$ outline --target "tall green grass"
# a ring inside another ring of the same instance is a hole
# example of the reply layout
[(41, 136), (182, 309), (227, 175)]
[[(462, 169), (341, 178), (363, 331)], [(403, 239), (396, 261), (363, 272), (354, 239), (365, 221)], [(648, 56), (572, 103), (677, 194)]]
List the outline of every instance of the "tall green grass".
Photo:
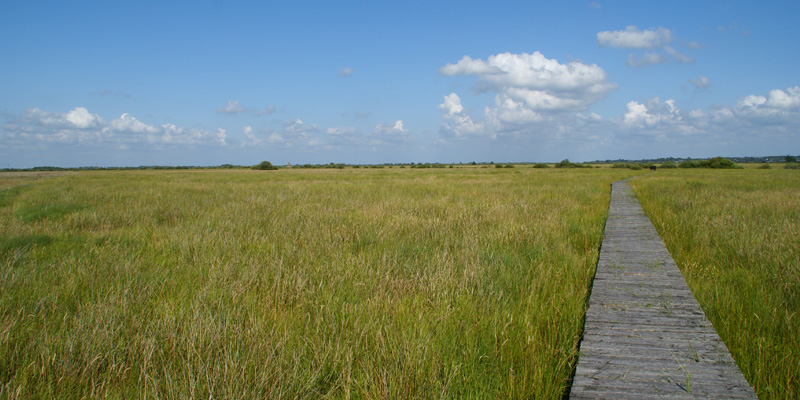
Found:
[(631, 185), (686, 278), (687, 282), (746, 377), (761, 398), (797, 398), (800, 391), (800, 271), (800, 174), (791, 170), (763, 170), (750, 169), (729, 171), (665, 171), (632, 181)]
[(28, 182), (4, 182), (0, 215), (0, 398), (130, 398), (559, 398), (569, 384), (609, 200), (610, 182), (632, 175), (630, 171), (604, 170), (462, 169), (422, 170), (142, 171), (86, 172)]

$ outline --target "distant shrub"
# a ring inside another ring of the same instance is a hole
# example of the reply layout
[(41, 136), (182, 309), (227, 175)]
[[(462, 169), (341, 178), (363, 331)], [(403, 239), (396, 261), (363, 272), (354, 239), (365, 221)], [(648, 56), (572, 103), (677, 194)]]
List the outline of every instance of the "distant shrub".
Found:
[(785, 162), (788, 163), (797, 163), (797, 161), (796, 157), (789, 155), (788, 154), (785, 158)]
[(624, 168), (635, 170), (649, 169), (653, 167), (666, 168), (677, 168), (679, 165), (672, 161), (666, 161), (658, 166), (653, 163), (645, 163), (623, 162), (618, 162), (611, 165), (611, 168), (626, 169)]
[(584, 164), (573, 163), (568, 160), (569, 159), (565, 159), (560, 162), (555, 164), (555, 168), (590, 168), (592, 167)]
[(661, 162), (660, 168), (668, 169), (677, 168), (678, 166), (675, 162), (671, 161), (666, 161), (662, 163)]
[(709, 160), (707, 160), (707, 164), (706, 168), (723, 169), (731, 169), (738, 168), (737, 164), (730, 160), (726, 158), (720, 157), (716, 157)]
[(279, 168), (271, 164), (271, 162), (267, 161), (262, 161), (262, 162), (258, 164), (251, 167), (254, 170), (276, 170)]
[(784, 166), (785, 169), (800, 169), (800, 163), (789, 163)]
[(574, 164), (567, 159), (565, 159), (559, 162), (554, 165), (555, 168), (570, 168), (574, 166)]
[(701, 168), (702, 166), (699, 161), (691, 160), (686, 160), (681, 162), (678, 166), (680, 167), (678, 168)]
[(545, 163), (537, 163), (533, 165), (533, 168), (550, 168), (550, 165)]
[(621, 168), (619, 169), (625, 168), (633, 170), (641, 170), (645, 168), (649, 168), (654, 164), (636, 163), (614, 163), (611, 168)]
[(759, 165), (758, 169), (772, 169), (771, 165), (767, 163), (766, 163)]
[(717, 157), (707, 160), (690, 160), (681, 162), (679, 165), (680, 168), (702, 168), (725, 169), (730, 169), (741, 168), (730, 160), (726, 158), (722, 157)]

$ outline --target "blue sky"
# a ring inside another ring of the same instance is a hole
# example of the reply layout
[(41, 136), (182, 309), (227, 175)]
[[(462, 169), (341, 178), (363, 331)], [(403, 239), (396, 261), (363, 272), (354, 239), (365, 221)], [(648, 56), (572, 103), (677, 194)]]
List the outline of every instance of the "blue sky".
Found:
[(276, 163), (340, 163), (515, 161), (548, 162), (623, 158), (745, 156), (800, 154), (800, 27), (798, 2), (588, 2), (415, 2), (233, 2), (220, 0), (191, 2), (53, 2), (1, 0), (0, 15), (0, 167), (254, 164), (266, 159)]

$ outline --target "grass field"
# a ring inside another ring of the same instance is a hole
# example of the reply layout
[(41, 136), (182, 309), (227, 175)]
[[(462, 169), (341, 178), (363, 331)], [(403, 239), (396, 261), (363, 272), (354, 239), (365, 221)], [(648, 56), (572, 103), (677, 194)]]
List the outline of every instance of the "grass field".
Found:
[(565, 170), (520, 168), (507, 169), (456, 168), (435, 170), (381, 169), (246, 171), (136, 171), (84, 172), (53, 176), (0, 174), (0, 398), (187, 398), (559, 398), (569, 383), (608, 206), (610, 182), (641, 172), (626, 170), (598, 169)]
[(754, 386), (760, 398), (798, 398), (800, 394), (800, 265), (800, 173), (796, 170), (775, 169), (769, 170), (746, 169), (742, 170), (682, 170), (664, 171), (631, 181), (631, 185), (650, 218), (681, 269), (691, 289), (731, 352), (748, 381)]

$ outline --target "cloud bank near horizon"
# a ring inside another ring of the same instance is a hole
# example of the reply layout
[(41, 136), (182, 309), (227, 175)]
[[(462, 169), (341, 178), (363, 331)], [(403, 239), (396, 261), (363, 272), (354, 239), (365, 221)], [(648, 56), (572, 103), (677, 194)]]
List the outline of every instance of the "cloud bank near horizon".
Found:
[[(530, 61), (527, 71), (518, 64), (514, 70), (502, 63), (464, 58), (447, 71), (473, 74), (479, 79), (494, 79), (490, 87), (497, 91), (494, 102), (485, 106), (482, 115), (475, 115), (463, 105), (461, 97), (455, 93), (444, 95), (438, 107), (442, 120), (438, 137), (415, 134), (400, 120), (375, 125), (370, 132), (351, 126), (320, 127), (297, 118), (285, 121), (280, 129), (243, 126), (239, 135), (223, 128), (209, 129), (186, 128), (170, 123), (156, 125), (146, 123), (127, 113), (109, 121), (81, 106), (65, 112), (52, 112), (32, 107), (17, 115), (4, 115), (7, 121), (3, 127), (2, 140), (4, 150), (76, 146), (122, 152), (140, 149), (159, 151), (198, 147), (226, 149), (260, 149), (314, 151), (330, 151), (345, 148), (357, 148), (364, 152), (393, 152), (435, 147), (445, 148), (469, 142), (515, 143), (542, 146), (564, 143), (573, 146), (599, 148), (623, 144), (637, 146), (665, 146), (690, 140), (698, 145), (723, 146), (727, 143), (761, 143), (765, 141), (792, 144), (800, 127), (800, 86), (771, 90), (765, 94), (746, 95), (729, 105), (684, 110), (672, 99), (630, 100), (618, 116), (607, 118), (585, 110), (612, 86), (597, 67), (581, 64), (570, 67), (539, 56), (511, 55), (505, 59)], [(547, 61), (552, 78), (525, 78), (531, 69), (542, 68), (542, 61)], [(593, 79), (574, 70), (586, 67)]]
[[(583, 147), (590, 146), (630, 145), (641, 146), (676, 143), (690, 139), (706, 145), (771, 141), (791, 143), (800, 124), (800, 87), (770, 90), (766, 95), (747, 95), (732, 105), (682, 110), (673, 98), (662, 101), (656, 97), (644, 101), (630, 100), (620, 116), (608, 118), (583, 112), (617, 86), (608, 80), (602, 68), (577, 62), (562, 64), (537, 52), (532, 54), (501, 54), (488, 57), (485, 61), (464, 56), (459, 62), (441, 67), (440, 72), (447, 76), (470, 75), (477, 78), (479, 87), (496, 92), (494, 103), (484, 106), (482, 117), (464, 107), (458, 93), (446, 94), (438, 108), (442, 115), (440, 133), (445, 140), (464, 140), (475, 137), (498, 139), (505, 137), (526, 138), (531, 142), (542, 143), (561, 141)], [(643, 48), (653, 48), (669, 42), (670, 34), (665, 30), (658, 32), (641, 32), (630, 28), (625, 32), (618, 32), (603, 39), (609, 45)], [(689, 81), (697, 90), (709, 86), (708, 78), (701, 76)]]

